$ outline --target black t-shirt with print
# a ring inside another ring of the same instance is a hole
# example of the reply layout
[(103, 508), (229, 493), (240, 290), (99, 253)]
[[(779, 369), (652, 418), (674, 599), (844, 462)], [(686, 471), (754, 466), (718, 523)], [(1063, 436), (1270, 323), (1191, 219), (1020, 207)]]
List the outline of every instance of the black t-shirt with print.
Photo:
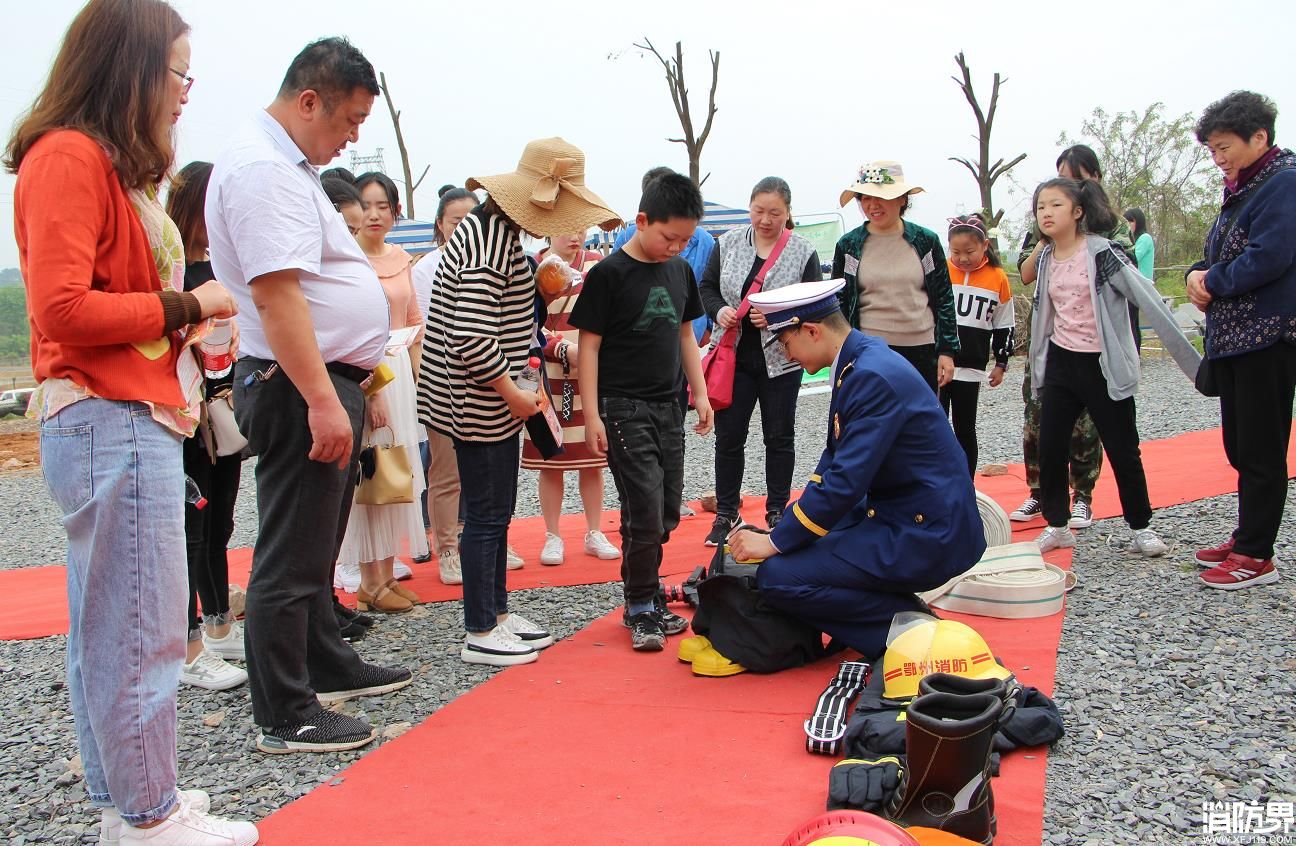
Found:
[(704, 314), (694, 274), (688, 263), (677, 257), (658, 263), (640, 262), (619, 249), (590, 269), (569, 318), (571, 325), (602, 336), (598, 364), (598, 386), (600, 397), (613, 396), (660, 402), (675, 402), (681, 387), (680, 326)]

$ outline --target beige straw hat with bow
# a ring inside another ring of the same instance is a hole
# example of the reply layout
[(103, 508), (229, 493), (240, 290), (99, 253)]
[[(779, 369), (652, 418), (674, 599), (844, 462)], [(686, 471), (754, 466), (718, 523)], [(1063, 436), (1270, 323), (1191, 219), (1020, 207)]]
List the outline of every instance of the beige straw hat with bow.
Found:
[(525, 231), (535, 236), (550, 237), (585, 231), (594, 225), (610, 232), (622, 224), (620, 217), (598, 196), (585, 186), (585, 158), (582, 151), (561, 138), (555, 137), (528, 142), (514, 172), (490, 176), (470, 177), (465, 185), (471, 190), (483, 188), (504, 212)]

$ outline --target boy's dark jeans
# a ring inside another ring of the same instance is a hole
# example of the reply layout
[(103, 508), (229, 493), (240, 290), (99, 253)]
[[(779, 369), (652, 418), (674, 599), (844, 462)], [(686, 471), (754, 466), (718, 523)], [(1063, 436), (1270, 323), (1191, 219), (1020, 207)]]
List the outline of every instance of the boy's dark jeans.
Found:
[(678, 523), (682, 492), (684, 450), (682, 413), (676, 401), (655, 402), (617, 397), (600, 398), (600, 415), (606, 428), (608, 447), (608, 461), (620, 499), (622, 554), (622, 575), (626, 605), (651, 603), (657, 593), (663, 546)]
[(503, 440), (492, 442), (453, 440), (461, 482), (460, 504), (464, 512), (464, 527), (459, 546), (462, 566), (465, 628), (469, 632), (487, 632), (496, 627), (497, 615), (507, 613), (506, 559), (508, 530), (516, 505), (520, 452), (520, 435), (516, 433)]

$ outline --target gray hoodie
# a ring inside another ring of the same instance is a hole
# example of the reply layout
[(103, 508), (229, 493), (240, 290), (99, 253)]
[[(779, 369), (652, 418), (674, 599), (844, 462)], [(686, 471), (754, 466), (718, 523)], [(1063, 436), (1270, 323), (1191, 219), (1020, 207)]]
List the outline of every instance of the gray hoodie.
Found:
[[(1088, 256), (1088, 275), (1101, 348), (1099, 362), (1111, 400), (1120, 401), (1137, 393), (1140, 365), (1128, 310), (1129, 301), (1139, 308), (1141, 317), (1149, 322), (1177, 364), (1190, 380), (1194, 380), (1201, 358), (1179, 328), (1171, 313), (1150, 281), (1138, 273), (1119, 246), (1105, 238), (1091, 234), (1086, 236)], [(1038, 276), (1034, 292), (1029, 357), (1033, 395), (1038, 398), (1043, 385), (1049, 343), (1054, 333), (1054, 307), (1047, 291), (1049, 262), (1054, 246), (1048, 243), (1038, 258)]]

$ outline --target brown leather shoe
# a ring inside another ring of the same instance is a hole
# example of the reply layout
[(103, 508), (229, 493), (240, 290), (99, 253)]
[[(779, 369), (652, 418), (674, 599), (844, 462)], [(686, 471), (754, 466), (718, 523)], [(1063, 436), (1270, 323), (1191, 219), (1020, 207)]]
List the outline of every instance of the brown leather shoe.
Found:
[(421, 600), (417, 594), (401, 585), (395, 578), (388, 580), (385, 586), (394, 593), (408, 601), (413, 605), (421, 604)]
[(370, 611), (378, 613), (393, 614), (405, 613), (411, 611), (414, 606), (410, 601), (392, 590), (388, 585), (383, 585), (373, 595), (369, 594), (362, 585), (357, 592), (357, 606), (360, 611)]

